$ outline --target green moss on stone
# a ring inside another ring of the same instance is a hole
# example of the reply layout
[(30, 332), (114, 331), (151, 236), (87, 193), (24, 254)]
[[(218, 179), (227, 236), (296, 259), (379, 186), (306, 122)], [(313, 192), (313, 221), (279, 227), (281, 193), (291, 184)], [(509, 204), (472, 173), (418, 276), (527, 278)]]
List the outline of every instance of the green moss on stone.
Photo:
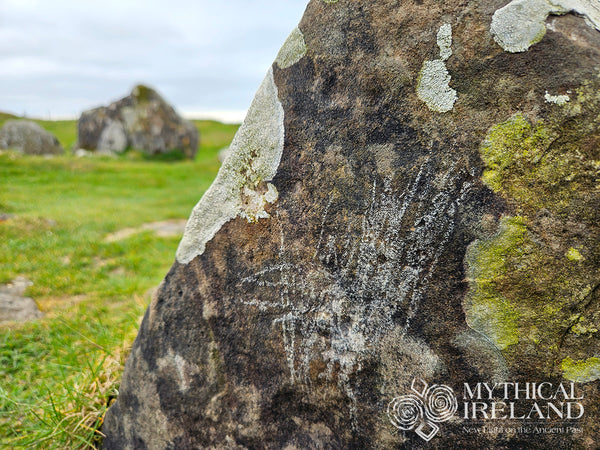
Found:
[(600, 358), (596, 357), (591, 357), (585, 360), (574, 360), (569, 357), (562, 360), (561, 367), (564, 377), (569, 380), (576, 382), (588, 382), (600, 379)]
[(533, 127), (520, 112), (507, 120), (493, 127), (488, 133), (481, 147), (481, 152), (486, 168), (483, 175), (484, 182), (496, 192), (507, 191), (512, 196), (522, 201), (527, 201), (527, 193), (510, 183), (516, 178), (527, 182), (536, 175), (530, 171), (536, 166), (540, 167), (545, 152), (551, 141), (551, 134), (541, 121)]
[(570, 328), (572, 332), (579, 336), (584, 335), (592, 335), (598, 332), (598, 329), (595, 324), (591, 323), (584, 318), (578, 317), (578, 321), (575, 325)]
[(590, 378), (598, 368), (596, 355), (600, 354), (600, 342), (595, 338), (600, 322), (598, 287), (600, 283), (600, 213), (598, 206), (600, 199), (600, 120), (600, 79), (583, 83), (577, 91), (577, 96), (560, 108), (546, 104), (540, 95), (542, 105), (537, 120), (532, 121), (519, 113), (492, 127), (479, 148), (484, 165), (483, 182), (507, 201), (517, 217), (502, 219), (498, 234), (490, 238), (477, 241), (470, 246), (466, 259), (470, 288), (464, 303), (467, 320), (472, 327), (488, 336), (502, 351), (505, 358), (521, 366), (526, 365), (548, 374), (564, 373), (567, 378), (579, 381)]
[(584, 259), (580, 252), (575, 248), (571, 247), (566, 253), (565, 255), (568, 260), (573, 261), (580, 261)]
[(519, 252), (526, 228), (521, 217), (504, 217), (501, 222), (499, 234), (488, 240), (477, 241), (470, 246), (467, 254), (468, 268), (468, 277), (471, 283), (471, 296), (470, 301), (465, 307), (468, 322), (471, 327), (489, 337), (499, 349), (504, 349), (511, 345), (518, 343), (518, 321), (520, 314), (514, 307), (501, 293), (497, 285), (500, 278), (506, 275), (507, 267), (507, 260)]
[(145, 102), (149, 101), (151, 97), (155, 94), (155, 91), (151, 88), (147, 86), (143, 85), (139, 85), (135, 86), (132, 92), (133, 96), (140, 102)]

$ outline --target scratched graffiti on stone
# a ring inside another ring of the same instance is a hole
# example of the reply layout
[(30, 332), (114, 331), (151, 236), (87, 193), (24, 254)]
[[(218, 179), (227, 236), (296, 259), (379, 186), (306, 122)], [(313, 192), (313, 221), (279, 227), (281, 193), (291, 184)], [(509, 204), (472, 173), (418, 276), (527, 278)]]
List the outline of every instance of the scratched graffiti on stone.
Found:
[[(281, 328), (291, 382), (309, 383), (310, 360), (316, 354), (322, 354), (328, 370), (321, 375), (331, 381), (335, 368), (339, 367), (338, 385), (355, 404), (351, 375), (353, 371), (361, 369), (361, 363), (375, 348), (379, 340), (397, 324), (394, 318), (398, 310), (404, 311), (403, 335), (409, 330), (413, 317), (419, 313), (419, 307), (439, 259), (454, 229), (458, 208), (472, 188), (467, 174), (453, 166), (444, 173), (436, 186), (427, 181), (433, 178), (433, 162), (428, 158), (420, 167), (419, 171), (402, 192), (393, 192), (389, 178), (382, 183), (373, 182), (370, 199), (359, 216), (352, 220), (360, 222), (360, 238), (352, 240), (341, 226), (335, 233), (326, 230), (328, 215), (336, 206), (332, 199), (324, 208), (318, 242), (311, 263), (298, 264), (299, 257), (286, 244), (285, 230), (281, 230), (281, 242), (277, 262), (240, 281), (248, 296), (241, 303), (273, 316), (272, 324)], [(271, 296), (266, 299), (264, 286), (270, 289)], [(418, 214), (408, 214), (410, 208), (418, 208)], [(400, 230), (410, 230), (407, 236), (400, 236)], [(358, 224), (348, 221), (348, 231)]]
[[(188, 448), (421, 448), (424, 442), (417, 433), (400, 431), (386, 413), (393, 399), (408, 393), (414, 378), (460, 390), (465, 382), (503, 383), (566, 379), (582, 385), (586, 413), (575, 425), (586, 433), (537, 435), (531, 442), (539, 448), (584, 448), (600, 440), (598, 363), (600, 227), (598, 186), (600, 86), (600, 33), (588, 24), (591, 9), (565, 0), (555, 9), (545, 1), (514, 1), (505, 7), (487, 2), (424, 2), (311, 0), (258, 91), (259, 100), (237, 137), (239, 162), (218, 179), (193, 215), (176, 261), (147, 311), (124, 372), (117, 401), (109, 410), (103, 425), (106, 449), (147, 447)], [(435, 448), (495, 448), (527, 445), (530, 437), (492, 433), (464, 434), (468, 420), (458, 413), (435, 437)], [(266, 164), (247, 194), (247, 162), (258, 158)], [(535, 32), (511, 33), (516, 23), (535, 25)], [(553, 427), (574, 425), (557, 417)]]

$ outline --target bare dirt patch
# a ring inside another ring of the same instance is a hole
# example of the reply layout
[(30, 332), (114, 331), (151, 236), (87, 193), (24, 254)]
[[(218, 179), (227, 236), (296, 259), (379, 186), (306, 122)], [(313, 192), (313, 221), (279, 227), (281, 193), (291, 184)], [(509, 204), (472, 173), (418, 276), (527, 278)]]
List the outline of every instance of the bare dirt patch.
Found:
[(153, 231), (160, 237), (175, 237), (183, 235), (184, 228), (187, 221), (184, 219), (173, 219), (170, 220), (148, 223), (136, 228), (125, 228), (117, 231), (106, 236), (104, 240), (106, 242), (114, 242), (122, 240), (141, 232), (146, 231)]

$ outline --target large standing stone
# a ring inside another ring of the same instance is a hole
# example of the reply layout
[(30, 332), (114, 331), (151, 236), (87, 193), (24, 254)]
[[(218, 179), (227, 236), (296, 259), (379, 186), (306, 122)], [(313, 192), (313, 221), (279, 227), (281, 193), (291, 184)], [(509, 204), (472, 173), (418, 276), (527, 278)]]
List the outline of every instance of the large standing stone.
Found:
[(77, 146), (81, 149), (114, 152), (121, 152), (130, 147), (141, 150), (153, 155), (175, 150), (181, 150), (188, 158), (193, 158), (197, 152), (199, 137), (196, 127), (190, 122), (180, 117), (173, 108), (154, 90), (146, 86), (137, 85), (129, 96), (112, 103), (107, 107), (101, 107), (82, 113), (78, 125), (78, 141)]
[(193, 211), (174, 264), (149, 307), (127, 363), (118, 399), (106, 415), (105, 448), (596, 448), (600, 439), (600, 120), (600, 37), (595, 2), (547, 2), (543, 0), (479, 1), (313, 0), (269, 71), (217, 177)]
[(57, 138), (51, 133), (47, 131), (35, 122), (27, 120), (8, 120), (0, 130), (0, 149), (12, 149), (26, 154), (37, 155), (41, 155), (62, 154), (64, 151)]

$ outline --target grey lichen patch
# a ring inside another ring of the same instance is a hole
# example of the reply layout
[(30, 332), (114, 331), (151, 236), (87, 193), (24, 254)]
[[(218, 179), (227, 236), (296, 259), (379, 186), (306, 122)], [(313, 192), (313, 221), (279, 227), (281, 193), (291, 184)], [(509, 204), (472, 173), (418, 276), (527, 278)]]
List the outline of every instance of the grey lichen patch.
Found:
[(206, 243), (211, 240), (224, 224), (240, 215), (252, 223), (269, 216), (264, 209), (267, 203), (273, 203), (277, 198), (277, 191), (271, 183), (279, 165), (284, 145), (284, 110), (278, 98), (277, 88), (274, 81), (272, 69), (270, 69), (254, 98), (244, 122), (233, 139), (230, 152), (220, 169), (214, 182), (195, 207), (186, 225), (185, 232), (176, 254), (178, 263), (186, 264), (204, 252)]
[(538, 42), (542, 39), (546, 32), (545, 21), (551, 10), (551, 6), (547, 0), (516, 0), (496, 11), (493, 16), (491, 26), (491, 32), (495, 40), (504, 50), (512, 53), (525, 51), (532, 45)]
[(440, 50), (440, 58), (445, 61), (452, 55), (451, 45), (452, 43), (452, 28), (450, 24), (444, 24), (438, 29), (437, 40), (437, 44)]
[(558, 105), (561, 106), (565, 105), (570, 99), (569, 95), (552, 95), (550, 94), (546, 91), (544, 98), (547, 103), (553, 103)]
[(588, 24), (600, 30), (600, 4), (595, 0), (514, 0), (494, 13), (491, 26), (491, 32), (495, 40), (505, 51), (513, 53), (526, 51), (531, 46), (542, 40), (546, 32), (545, 22), (548, 15), (553, 14), (559, 15), (574, 12), (585, 17)]
[(275, 61), (280, 68), (283, 69), (287, 68), (297, 63), (306, 53), (307, 49), (303, 34), (300, 29), (296, 27), (290, 34), (284, 43), (277, 56)]
[(451, 45), (452, 43), (452, 29), (450, 24), (445, 24), (440, 27), (437, 37), (437, 43), (440, 50), (440, 59), (429, 61), (425, 61), (419, 74), (417, 85), (417, 95), (428, 106), (430, 110), (440, 112), (446, 112), (452, 109), (457, 99), (457, 92), (449, 86), (451, 78), (444, 62), (452, 55)]
[(451, 78), (443, 60), (439, 60), (425, 61), (419, 75), (417, 86), (417, 94), (420, 99), (427, 104), (430, 110), (441, 112), (446, 112), (452, 109), (457, 99), (457, 92), (449, 86)]

